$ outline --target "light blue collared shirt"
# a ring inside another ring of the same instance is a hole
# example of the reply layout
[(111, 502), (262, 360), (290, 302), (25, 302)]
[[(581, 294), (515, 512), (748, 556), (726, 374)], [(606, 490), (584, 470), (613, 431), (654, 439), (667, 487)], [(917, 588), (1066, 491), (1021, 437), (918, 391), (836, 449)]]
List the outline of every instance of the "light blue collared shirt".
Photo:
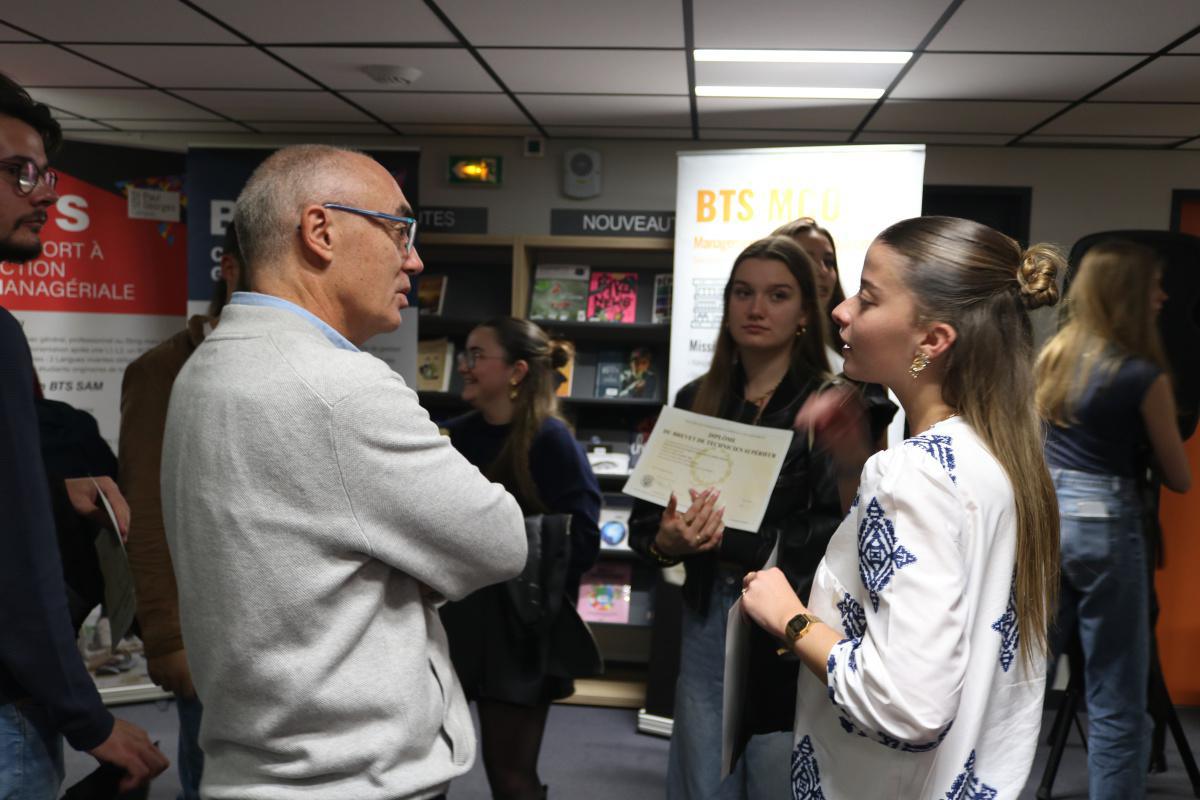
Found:
[(234, 293), (228, 303), (233, 304), (270, 307), (288, 311), (307, 320), (320, 330), (332, 344), (339, 348), (354, 352), (360, 352), (359, 348), (325, 322), (307, 310), (289, 301), (275, 296), (254, 292), (239, 292)]

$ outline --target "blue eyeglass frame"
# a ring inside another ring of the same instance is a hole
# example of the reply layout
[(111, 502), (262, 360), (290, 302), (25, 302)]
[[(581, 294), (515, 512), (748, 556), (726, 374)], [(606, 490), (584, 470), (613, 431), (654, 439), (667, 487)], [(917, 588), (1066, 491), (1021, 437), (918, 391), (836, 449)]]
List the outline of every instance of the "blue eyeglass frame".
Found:
[(415, 245), (418, 220), (412, 217), (392, 215), (387, 213), (369, 210), (338, 203), (322, 203), (323, 208), (338, 210), (366, 217), (397, 223), (403, 223), (408, 225), (406, 239), (403, 246), (405, 256), (410, 255)]

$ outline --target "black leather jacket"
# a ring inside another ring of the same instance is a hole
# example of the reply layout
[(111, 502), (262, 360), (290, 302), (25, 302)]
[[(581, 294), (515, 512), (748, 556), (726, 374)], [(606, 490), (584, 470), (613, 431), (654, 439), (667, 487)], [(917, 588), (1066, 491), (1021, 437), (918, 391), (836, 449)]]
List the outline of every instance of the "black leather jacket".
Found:
[[(807, 437), (798, 433), (791, 442), (758, 533), (726, 528), (720, 549), (685, 558), (687, 575), (682, 598), (692, 609), (706, 613), (718, 561), (734, 563), (746, 571), (761, 568), (778, 537), (780, 541), (779, 565), (803, 600), (807, 600), (815, 571), (837, 526), (843, 518), (833, 465), (823, 453), (809, 453)], [(757, 424), (782, 429), (790, 429), (797, 413), (808, 396), (819, 389), (823, 381), (817, 376), (790, 372), (777, 388)], [(645, 501), (635, 501), (630, 523), (630, 546), (649, 558), (649, 546), (656, 536), (663, 508)], [(758, 408), (742, 400), (743, 373), (738, 367), (731, 401), (719, 417), (750, 424)], [(683, 386), (676, 398), (676, 406), (690, 410), (698, 390), (700, 379)]]

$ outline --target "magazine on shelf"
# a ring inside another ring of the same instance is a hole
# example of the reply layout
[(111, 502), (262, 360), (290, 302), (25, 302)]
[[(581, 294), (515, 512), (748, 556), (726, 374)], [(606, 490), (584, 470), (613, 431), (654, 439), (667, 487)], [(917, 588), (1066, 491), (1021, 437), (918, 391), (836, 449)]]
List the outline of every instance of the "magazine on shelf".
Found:
[(547, 264), (536, 266), (529, 312), (530, 320), (546, 320), (580, 322), (586, 321), (590, 270), (588, 266)]
[(618, 323), (634, 323), (636, 319), (638, 274), (634, 272), (615, 272), (600, 271), (592, 272), (587, 302), (587, 321)]
[(672, 273), (655, 274), (654, 286), (652, 320), (653, 324), (666, 324), (671, 321), (673, 278)]
[(654, 352), (647, 347), (635, 347), (630, 353), (620, 375), (620, 383), (617, 394), (618, 397), (640, 399), (656, 399), (659, 395), (660, 375), (656, 365)]
[(444, 306), (448, 276), (444, 275), (423, 275), (418, 279), (417, 294), (417, 304), (420, 315), (441, 315)]
[(594, 396), (598, 398), (615, 398), (619, 397), (622, 384), (622, 376), (627, 366), (626, 354), (621, 351), (602, 351), (597, 355), (595, 385)]
[(453, 367), (454, 345), (448, 338), (440, 338), (419, 341), (417, 357), (417, 391), (432, 391), (445, 392), (449, 390), (449, 383)]
[(584, 621), (626, 624), (630, 621), (630, 602), (632, 594), (632, 564), (628, 562), (603, 561), (596, 564), (582, 576), (576, 610)]
[(556, 387), (555, 392), (556, 396), (561, 397), (570, 397), (573, 384), (576, 351), (573, 343), (567, 340), (558, 340), (558, 342), (564, 346), (568, 352), (568, 361), (564, 366), (560, 367), (555, 370), (558, 376), (561, 376)]

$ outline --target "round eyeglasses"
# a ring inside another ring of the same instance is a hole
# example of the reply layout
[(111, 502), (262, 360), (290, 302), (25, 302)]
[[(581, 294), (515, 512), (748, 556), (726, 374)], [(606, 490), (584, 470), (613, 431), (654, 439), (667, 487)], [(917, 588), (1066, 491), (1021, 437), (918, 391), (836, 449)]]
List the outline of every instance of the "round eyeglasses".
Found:
[(26, 196), (32, 193), (40, 183), (44, 183), (48, 190), (53, 191), (57, 183), (58, 174), (48, 167), (40, 169), (34, 160), (24, 158), (8, 158), (0, 161), (0, 171), (13, 176), (15, 180), (14, 188), (19, 196)]

